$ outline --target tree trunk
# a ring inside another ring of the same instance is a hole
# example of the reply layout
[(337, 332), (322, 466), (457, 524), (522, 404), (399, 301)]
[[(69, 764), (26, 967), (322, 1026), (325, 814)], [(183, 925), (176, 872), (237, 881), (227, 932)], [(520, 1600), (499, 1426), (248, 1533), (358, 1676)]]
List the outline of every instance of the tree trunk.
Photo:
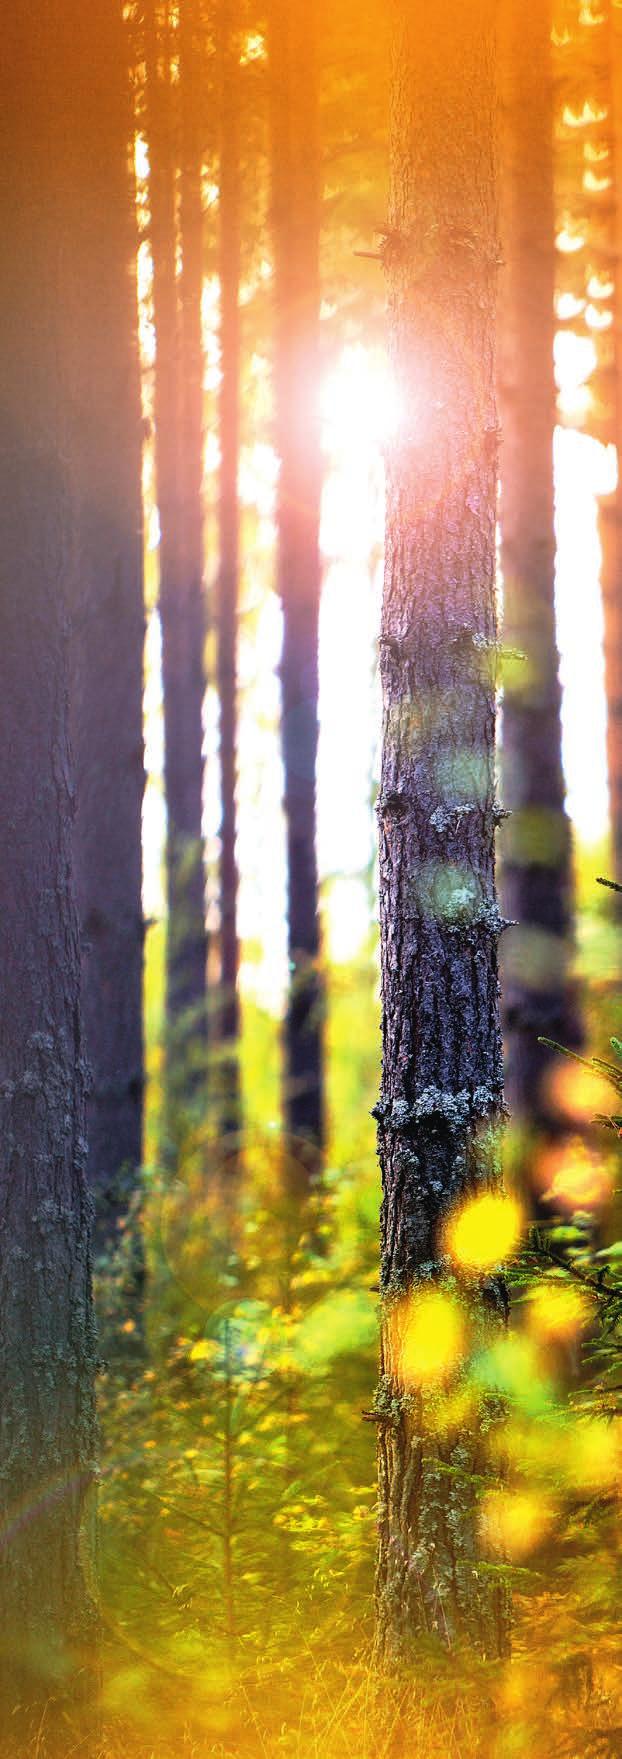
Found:
[[(388, 458), (387, 553), (381, 641), (384, 718), (381, 792), (379, 801), (383, 1054), (382, 1094), (377, 1110), (383, 1187), (381, 1285), (383, 1300), (381, 1378), (374, 1416), (379, 1428), (380, 1509), (377, 1584), (378, 1650), (391, 1661), (424, 1633), (451, 1643), (465, 1637), (486, 1653), (504, 1652), (507, 1639), (506, 1599), (492, 1572), (479, 1572), (478, 1508), (473, 1476), (485, 1473), (485, 1446), (478, 1421), (448, 1422), (444, 1438), (433, 1428), (427, 1394), (407, 1377), (403, 1330), (422, 1293), (444, 1280), (441, 1231), (446, 1214), (462, 1197), (497, 1181), (497, 1137), (503, 1102), (498, 986), (499, 916), (495, 892), (495, 544), (497, 433), (494, 388), (494, 333), (497, 256), (494, 131), (494, 0), (446, 0), (441, 16), (420, 1), (398, 0), (393, 49), (390, 221), (384, 251), (389, 280), (392, 357), (402, 410), (399, 434)], [(506, 1299), (500, 1280), (492, 1277), (461, 1290), (474, 1324), (502, 1325)]]
[(144, 627), (141, 470), (141, 421), (135, 257), (134, 181), (129, 172), (130, 143), (133, 139), (127, 48), (120, 4), (106, 5), (89, 22), (97, 59), (96, 113), (92, 114), (88, 162), (79, 215), (80, 258), (72, 291), (74, 454), (78, 481), (78, 560), (72, 729), (77, 772), (76, 872), (83, 941), (83, 985), (86, 1046), (93, 1080), (88, 1109), (89, 1179), (97, 1204), (96, 1242), (104, 1250), (115, 1242), (117, 1220), (125, 1216), (141, 1162), (143, 1070), (142, 1011), (143, 926), (142, 922), (143, 672)]
[[(155, 382), (155, 461), (160, 530), (160, 596), (165, 746), (165, 785), (167, 812), (167, 1010), (170, 1027), (182, 1033), (177, 1049), (199, 1043), (206, 1027), (206, 948), (202, 814), (203, 773), (204, 621), (202, 577), (201, 439), (202, 419), (199, 394), (202, 390), (200, 320), (201, 260), (200, 163), (185, 136), (182, 208), (185, 242), (180, 314), (177, 287), (176, 122), (171, 68), (172, 32), (166, 3), (163, 29), (159, 32), (157, 0), (150, 0), (146, 24), (147, 129), (150, 161), (150, 195), (156, 353)], [(184, 41), (190, 25), (185, 20), (180, 48), (187, 71)]]
[(609, 130), (613, 204), (612, 249), (614, 265), (613, 410), (612, 437), (617, 450), (618, 468), (617, 485), (612, 495), (601, 501), (600, 531), (602, 550), (601, 576), (604, 620), (604, 648), (607, 709), (607, 752), (613, 868), (613, 877), (622, 884), (622, 385), (622, 185), (622, 24), (618, 8), (609, 0), (608, 28), (609, 42)]
[[(67, 272), (73, 274), (75, 240), (70, 219), (76, 178), (88, 177), (91, 103), (97, 88), (96, 52), (76, 0), (47, 0), (45, 7), (14, 6), (3, 22), (0, 193), (4, 247), (0, 260), (1, 443), (0, 520), (0, 719), (1, 723), (0, 812), (4, 829), (0, 938), (2, 1009), (0, 1024), (0, 1332), (2, 1525), (0, 1539), (0, 1697), (3, 1731), (13, 1730), (16, 1751), (30, 1713), (53, 1732), (55, 1699), (90, 1696), (95, 1629), (90, 1524), (95, 1437), (94, 1400), (95, 1354), (90, 1280), (89, 1205), (85, 1176), (85, 1072), (80, 1015), (80, 945), (71, 869), (73, 779), (68, 741), (68, 622), (75, 562), (73, 489), (68, 468)], [(63, 1751), (71, 1732), (64, 1723)]]
[(538, 1042), (539, 1035), (576, 1045), (578, 1034), (570, 982), (572, 887), (570, 828), (566, 813), (561, 748), (561, 695), (556, 634), (553, 446), (556, 406), (553, 358), (555, 281), (551, 32), (550, 0), (532, 0), (527, 11), (515, 0), (505, 0), (502, 12), (502, 72), (504, 109), (503, 253), (506, 260), (500, 309), (503, 317), (501, 507), (505, 645), (508, 650), (503, 708), (503, 800), (512, 815), (502, 837), (504, 909), (515, 923), (504, 948), (505, 1010), (509, 1041), (508, 1080), (510, 1104), (518, 1117), (543, 1129), (554, 1123), (555, 1111), (546, 1088), (552, 1053)]
[(238, 476), (240, 441), (240, 387), (241, 331), (239, 304), (240, 266), (240, 167), (239, 112), (240, 53), (234, 6), (223, 0), (220, 22), (221, 90), (220, 167), (220, 284), (221, 291), (220, 488), (219, 517), (220, 551), (217, 616), (218, 686), (220, 723), (221, 803), (220, 903), (221, 985), (218, 1028), (223, 1056), (222, 1122), (224, 1134), (240, 1129), (240, 1088), (238, 1054), (240, 1015), (237, 987), (239, 956), (237, 929), (238, 874), (236, 856), (236, 825), (237, 636), (239, 603), (240, 531)]
[(277, 585), (283, 609), (282, 696), (282, 734), (287, 835), (288, 918), (290, 988), (285, 1035), (285, 1111), (288, 1130), (302, 1145), (321, 1146), (324, 1133), (324, 1102), (322, 1064), (322, 1001), (316, 836), (316, 772), (318, 733), (318, 636), (321, 575), (319, 540), (321, 485), (318, 384), (319, 368), (319, 257), (320, 183), (315, 3), (303, 6), (302, 0), (270, 0), (269, 39), (272, 126), (272, 211), (275, 277), (275, 393), (277, 449), (280, 461), (277, 524)]

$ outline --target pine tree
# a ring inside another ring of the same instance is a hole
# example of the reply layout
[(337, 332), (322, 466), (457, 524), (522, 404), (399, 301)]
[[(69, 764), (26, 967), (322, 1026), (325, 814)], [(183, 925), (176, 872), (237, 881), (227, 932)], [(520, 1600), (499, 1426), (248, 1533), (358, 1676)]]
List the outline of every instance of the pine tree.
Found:
[[(494, 386), (495, 285), (498, 255), (496, 227), (494, 0), (448, 0), (440, 15), (421, 1), (401, 0), (396, 8), (393, 59), (390, 215), (384, 250), (389, 282), (391, 358), (401, 401), (401, 426), (388, 458), (386, 573), (382, 619), (383, 755), (379, 805), (383, 1051), (382, 1094), (377, 1110), (383, 1187), (381, 1285), (383, 1302), (381, 1378), (374, 1415), (379, 1433), (380, 1512), (377, 1581), (378, 1648), (391, 1659), (424, 1632), (448, 1642), (465, 1635), (488, 1654), (506, 1645), (506, 1600), (494, 1577), (480, 1570), (475, 1480), (485, 1472), (485, 1446), (476, 1420), (435, 1431), (424, 1390), (408, 1372), (403, 1347), (413, 1305), (432, 1289), (443, 1294), (442, 1225), (453, 1204), (497, 1179), (497, 1133), (503, 1102), (498, 987), (499, 914), (495, 894), (495, 547), (497, 432)], [(504, 1290), (494, 1277), (470, 1294), (473, 1318), (502, 1324)]]
[(606, 192), (610, 221), (610, 267), (614, 268), (610, 354), (608, 428), (607, 438), (615, 445), (618, 463), (617, 481), (614, 491), (601, 502), (600, 530), (602, 550), (601, 576), (604, 625), (605, 682), (607, 705), (607, 751), (613, 867), (614, 878), (622, 884), (622, 456), (622, 189), (622, 29), (619, 8), (608, 0), (604, 25), (606, 66), (605, 91), (608, 110), (606, 129), (608, 150), (605, 164), (597, 168), (608, 173), (609, 186)]
[[(620, 168), (622, 55), (619, 10), (613, 0), (597, 11), (580, 6), (579, 0), (565, 0), (556, 35), (557, 137), (557, 181), (564, 226), (574, 234), (574, 249), (558, 255), (558, 305), (564, 300), (563, 327), (589, 341), (597, 357), (582, 411), (571, 414), (569, 421), (620, 454)], [(613, 867), (619, 879), (622, 872), (622, 692), (620, 598), (622, 491), (619, 481), (600, 501), (601, 577), (604, 629), (605, 682), (607, 705), (607, 751)]]
[[(183, 1042), (190, 1019), (196, 1043), (205, 1029), (206, 951), (202, 825), (203, 763), (204, 629), (200, 439), (202, 420), (199, 407), (201, 250), (200, 171), (191, 92), (185, 107), (182, 191), (182, 222), (185, 228), (185, 264), (181, 279), (182, 325), (176, 271), (179, 236), (177, 223), (178, 109), (172, 71), (174, 28), (168, 0), (160, 13), (157, 0), (149, 0), (145, 29), (146, 104), (156, 347), (155, 384), (155, 433), (156, 485), (160, 524), (160, 603), (165, 742), (165, 784), (167, 815), (167, 1010), (170, 1027), (181, 1026)], [(186, 45), (191, 22), (185, 20), (178, 45), (185, 78), (193, 78)]]
[(237, 642), (240, 574), (240, 514), (238, 494), (240, 419), (241, 328), (239, 302), (240, 276), (240, 47), (235, 6), (222, 0), (219, 31), (220, 85), (219, 265), (221, 298), (220, 479), (219, 516), (220, 557), (217, 596), (217, 675), (220, 721), (221, 806), (220, 901), (221, 990), (218, 1027), (224, 1055), (223, 1084), (223, 1127), (226, 1132), (240, 1128), (240, 1103), (237, 1046), (241, 1027), (237, 985), (239, 954), (237, 927), (238, 874), (236, 855), (236, 823)]
[(505, 944), (505, 1011), (509, 1041), (508, 1087), (512, 1111), (542, 1128), (553, 1121), (553, 1110), (546, 1083), (551, 1057), (538, 1036), (575, 1044), (578, 1037), (570, 986), (572, 891), (570, 828), (566, 814), (561, 745), (561, 693), (556, 633), (553, 447), (556, 407), (553, 355), (555, 278), (551, 21), (549, 0), (532, 0), (527, 12), (513, 0), (506, 0), (501, 12), (504, 170), (501, 386), (501, 514), (506, 674), (503, 704), (503, 799), (512, 816), (502, 836), (504, 909), (515, 924)]
[(0, 1474), (3, 1490), (0, 1590), (0, 1694), (3, 1732), (14, 1730), (16, 1751), (30, 1710), (39, 1727), (44, 1706), (52, 1739), (55, 1696), (90, 1695), (95, 1618), (91, 1535), (95, 1357), (90, 1280), (89, 1203), (85, 1174), (85, 1069), (80, 1012), (80, 940), (71, 864), (73, 779), (68, 737), (68, 627), (74, 588), (76, 509), (70, 462), (72, 451), (66, 302), (76, 263), (75, 193), (90, 175), (89, 138), (98, 89), (97, 44), (106, 31), (104, 0), (86, 10), (74, 0), (46, 0), (45, 6), (13, 6), (3, 24), (0, 196), (4, 245), (0, 261), (0, 320), (2, 469), (0, 487), (0, 712), (3, 759), (0, 774), (0, 809), (4, 829), (0, 950), (3, 1002), (0, 1029), (0, 1231), (0, 1373), (1, 1377)]
[[(97, 1243), (104, 1247), (114, 1240), (116, 1220), (124, 1214), (141, 1160), (143, 1071), (142, 1014), (143, 925), (142, 921), (143, 671), (144, 628), (141, 471), (141, 412), (137, 333), (135, 189), (128, 162), (133, 128), (130, 107), (128, 47), (119, 4), (92, 18), (98, 73), (84, 178), (75, 219), (81, 254), (71, 291), (74, 431), (73, 442), (78, 501), (78, 561), (76, 586), (72, 736), (76, 760), (77, 805), (75, 837), (77, 887), (82, 926), (84, 1023), (92, 1080), (88, 1109), (89, 1180), (97, 1201)], [(120, 1174), (129, 1182), (129, 1190), (120, 1188)]]
[(275, 394), (277, 450), (280, 461), (277, 521), (277, 586), (283, 609), (282, 696), (282, 735), (287, 835), (288, 922), (290, 988), (285, 1036), (285, 1110), (289, 1132), (302, 1143), (321, 1145), (325, 1128), (322, 1068), (322, 983), (319, 968), (320, 947), (316, 837), (316, 769), (318, 734), (318, 640), (321, 575), (319, 536), (321, 481), (318, 392), (320, 283), (319, 274), (320, 175), (315, 3), (303, 5), (301, 0), (270, 0), (268, 41), (272, 136), (271, 197), (275, 279)]

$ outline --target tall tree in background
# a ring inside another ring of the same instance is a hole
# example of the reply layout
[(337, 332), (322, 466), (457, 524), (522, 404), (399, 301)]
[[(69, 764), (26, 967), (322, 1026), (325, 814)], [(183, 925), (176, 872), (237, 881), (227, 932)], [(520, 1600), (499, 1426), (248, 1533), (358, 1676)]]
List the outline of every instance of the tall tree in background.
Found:
[(622, 22), (619, 6), (608, 0), (604, 25), (606, 69), (607, 135), (608, 152), (605, 167), (610, 182), (606, 195), (609, 211), (611, 247), (608, 267), (613, 269), (613, 320), (611, 332), (609, 435), (616, 449), (618, 465), (617, 482), (612, 494), (601, 501), (600, 531), (602, 550), (601, 580), (603, 601), (605, 680), (607, 703), (607, 752), (613, 867), (615, 880), (622, 884), (622, 193), (620, 181), (622, 174)]
[(505, 0), (500, 12), (504, 163), (502, 218), (504, 259), (501, 368), (502, 486), (501, 511), (505, 644), (508, 650), (503, 708), (503, 792), (511, 816), (502, 837), (504, 906), (514, 926), (505, 945), (504, 988), (509, 1047), (508, 1086), (512, 1110), (543, 1128), (554, 1119), (546, 1079), (552, 1053), (538, 1042), (540, 1034), (568, 1044), (578, 1040), (570, 987), (572, 888), (570, 826), (566, 815), (561, 746), (561, 694), (556, 633), (553, 441), (557, 409), (553, 359), (555, 280), (552, 72), (550, 0), (531, 0), (527, 10), (515, 0)]
[[(558, 0), (555, 43), (556, 85), (559, 96), (556, 136), (558, 189), (566, 234), (571, 238), (572, 248), (558, 254), (558, 316), (570, 332), (579, 335), (595, 351), (596, 361), (582, 409), (572, 410), (567, 420), (606, 445), (613, 445), (621, 457), (620, 340), (620, 250), (621, 236), (619, 180), (622, 169), (622, 57), (620, 8), (611, 0), (598, 10), (581, 6), (580, 0)], [(600, 500), (601, 577), (604, 631), (605, 682), (607, 705), (607, 750), (613, 866), (617, 878), (622, 880), (622, 630), (620, 585), (622, 561), (622, 486), (619, 480)]]
[(142, 921), (143, 673), (144, 630), (141, 479), (141, 411), (137, 332), (135, 198), (129, 158), (132, 135), (128, 55), (120, 3), (108, 7), (109, 25), (98, 33), (97, 77), (92, 82), (93, 109), (75, 223), (80, 250), (72, 292), (74, 456), (78, 498), (78, 548), (72, 736), (76, 759), (77, 805), (75, 837), (77, 889), (82, 923), (85, 1038), (94, 1080), (88, 1106), (89, 1179), (97, 1201), (96, 1240), (107, 1246), (125, 1206), (118, 1175), (135, 1175), (141, 1161), (143, 1070), (142, 1013), (143, 925)]
[(240, 1104), (237, 1047), (240, 1031), (240, 1015), (237, 985), (239, 954), (237, 927), (238, 876), (236, 853), (236, 822), (237, 635), (238, 631), (240, 561), (239, 485), (241, 332), (239, 299), (240, 277), (240, 47), (237, 9), (231, 0), (221, 0), (219, 17), (220, 135), (219, 214), (220, 218), (219, 258), (221, 307), (220, 470), (219, 523), (220, 555), (217, 594), (217, 678), (220, 716), (221, 816), (220, 893), (221, 990), (218, 1027), (223, 1053), (223, 1126), (225, 1133), (240, 1128)]
[(75, 554), (74, 490), (67, 461), (71, 451), (67, 359), (66, 275), (75, 272), (73, 227), (75, 180), (90, 175), (89, 138), (100, 86), (98, 59), (115, 27), (107, 0), (98, 0), (87, 10), (76, 0), (47, 0), (43, 7), (13, 7), (3, 24), (0, 203), (5, 244), (0, 261), (0, 318), (2, 471), (0, 485), (0, 711), (2, 750), (0, 809), (4, 831), (0, 952), (3, 1003), (0, 1027), (0, 1231), (0, 1331), (2, 1512), (0, 1590), (0, 1695), (3, 1732), (23, 1733), (14, 1708), (52, 1722), (54, 1695), (87, 1692), (95, 1616), (92, 1594), (89, 1502), (95, 1441), (94, 1396), (95, 1355), (90, 1281), (89, 1204), (85, 1174), (85, 1071), (80, 1014), (80, 941), (71, 865), (73, 780), (68, 739), (68, 625)]
[(315, 5), (296, 0), (270, 0), (268, 41), (272, 134), (271, 198), (275, 277), (275, 392), (277, 449), (280, 461), (277, 522), (277, 585), (283, 609), (282, 729), (287, 837), (288, 915), (290, 982), (285, 1039), (286, 1084), (285, 1107), (288, 1130), (300, 1140), (321, 1146), (324, 1131), (322, 1056), (322, 983), (319, 968), (320, 947), (316, 834), (316, 773), (318, 734), (318, 635), (321, 580), (319, 541), (321, 482), (318, 393), (320, 280), (319, 268), (320, 182), (316, 26)]
[(160, 603), (165, 746), (165, 783), (167, 814), (167, 1012), (170, 1026), (192, 1019), (193, 1043), (200, 1043), (206, 1016), (206, 945), (202, 832), (204, 652), (205, 627), (202, 577), (201, 438), (201, 166), (196, 124), (191, 12), (182, 6), (179, 24), (180, 83), (183, 124), (183, 166), (181, 182), (182, 254), (181, 301), (178, 297), (176, 264), (177, 246), (178, 89), (172, 78), (173, 28), (168, 1), (148, 0), (145, 31), (146, 119), (150, 169), (150, 199), (156, 353), (155, 378), (155, 438), (156, 486), (160, 523)]
[[(485, 1443), (475, 1417), (439, 1437), (407, 1348), (410, 1318), (442, 1278), (442, 1224), (449, 1208), (497, 1179), (497, 1130), (504, 1102), (498, 993), (498, 911), (495, 893), (495, 547), (497, 436), (494, 384), (495, 287), (498, 253), (496, 230), (494, 0), (447, 0), (440, 17), (421, 1), (398, 0), (393, 51), (390, 225), (384, 251), (389, 278), (391, 351), (404, 414), (388, 460), (387, 555), (381, 638), (384, 717), (381, 791), (379, 800), (383, 1055), (382, 1094), (377, 1110), (383, 1187), (381, 1281), (383, 1304), (381, 1377), (375, 1414), (379, 1435), (380, 1512), (377, 1587), (379, 1652), (393, 1658), (424, 1632), (449, 1641), (464, 1635), (489, 1654), (506, 1646), (507, 1603), (493, 1576), (478, 1569), (477, 1482), (485, 1472)], [(469, 1295), (473, 1323), (502, 1324), (504, 1289), (493, 1277)]]

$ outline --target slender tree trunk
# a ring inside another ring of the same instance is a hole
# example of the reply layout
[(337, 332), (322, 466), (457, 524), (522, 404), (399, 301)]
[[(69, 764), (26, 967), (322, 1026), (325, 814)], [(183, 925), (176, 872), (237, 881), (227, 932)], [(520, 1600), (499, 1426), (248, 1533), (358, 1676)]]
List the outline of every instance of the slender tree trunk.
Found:
[(56, 1697), (90, 1696), (95, 1624), (89, 1513), (93, 1475), (95, 1356), (90, 1276), (89, 1205), (85, 1176), (85, 1071), (80, 1014), (80, 945), (71, 869), (73, 778), (68, 743), (68, 621), (75, 559), (73, 490), (69, 474), (66, 273), (73, 271), (74, 233), (69, 221), (76, 178), (89, 174), (88, 135), (97, 80), (96, 54), (76, 0), (48, 0), (44, 7), (13, 6), (4, 21), (0, 116), (0, 205), (4, 246), (0, 259), (0, 625), (1, 816), (3, 828), (0, 945), (2, 1004), (0, 1023), (0, 1382), (2, 1389), (0, 1424), (0, 1695), (2, 1731), (20, 1752), (24, 1721)]
[(236, 801), (237, 658), (240, 555), (239, 491), (241, 330), (239, 303), (240, 271), (240, 148), (239, 129), (240, 75), (239, 44), (234, 5), (222, 0), (220, 24), (221, 90), (220, 142), (220, 244), (221, 344), (220, 436), (221, 454), (219, 515), (220, 549), (217, 616), (218, 686), (220, 721), (221, 803), (220, 907), (221, 987), (218, 1028), (224, 1056), (223, 1079), (223, 1132), (240, 1130), (240, 1091), (238, 1053), (240, 1012), (237, 988), (239, 953), (237, 929), (238, 873), (236, 855), (237, 806)]
[(551, 29), (550, 0), (532, 0), (527, 10), (515, 0), (503, 0), (501, 60), (504, 122), (503, 243), (501, 412), (502, 416), (501, 508), (505, 643), (508, 651), (503, 709), (503, 800), (512, 815), (502, 836), (504, 908), (515, 923), (504, 947), (505, 1011), (509, 1039), (508, 1082), (510, 1103), (517, 1116), (543, 1129), (554, 1121), (554, 1109), (546, 1088), (552, 1053), (538, 1042), (539, 1034), (566, 1043), (577, 1043), (578, 1033), (570, 981), (572, 890), (570, 827), (566, 813), (561, 748), (561, 696), (555, 614), (555, 557), (553, 444), (556, 410), (553, 358), (555, 281)]
[(96, 1241), (103, 1249), (114, 1243), (117, 1220), (125, 1214), (141, 1162), (143, 1070), (142, 1011), (142, 803), (144, 779), (142, 718), (144, 629), (141, 470), (141, 421), (135, 257), (134, 180), (128, 165), (132, 132), (128, 56), (120, 2), (90, 13), (98, 77), (79, 223), (81, 258), (72, 291), (74, 444), (78, 498), (78, 573), (75, 618), (75, 702), (71, 717), (77, 772), (76, 871), (83, 940), (83, 982), (86, 1047), (93, 1077), (88, 1109), (89, 1178), (97, 1203)]
[[(204, 620), (202, 582), (201, 439), (202, 418), (198, 393), (202, 390), (200, 324), (201, 247), (200, 224), (200, 166), (186, 136), (184, 140), (183, 212), (186, 240), (180, 314), (176, 272), (177, 230), (177, 158), (174, 94), (171, 72), (172, 34), (166, 3), (163, 29), (159, 31), (157, 0), (149, 0), (146, 34), (147, 127), (150, 161), (150, 191), (156, 343), (155, 408), (156, 481), (160, 524), (160, 594), (165, 744), (165, 784), (167, 811), (167, 1008), (170, 1027), (181, 1027), (183, 1044), (189, 1025), (196, 1045), (205, 1031), (206, 947), (202, 821), (203, 764), (202, 737)], [(184, 21), (183, 39), (190, 26)]]
[[(495, 542), (497, 439), (494, 381), (495, 284), (497, 261), (494, 132), (494, 0), (446, 0), (440, 15), (421, 0), (398, 0), (393, 49), (390, 228), (385, 243), (393, 366), (401, 394), (401, 427), (388, 461), (387, 552), (381, 643), (384, 720), (382, 776), (379, 806), (383, 1025), (383, 1090), (377, 1111), (383, 1187), (381, 1282), (383, 1301), (381, 1379), (374, 1416), (379, 1430), (380, 1511), (377, 1586), (378, 1649), (391, 1661), (424, 1632), (450, 1643), (465, 1637), (486, 1653), (503, 1652), (507, 1642), (505, 1596), (489, 1573), (480, 1571), (476, 1480), (485, 1472), (485, 1443), (476, 1418), (435, 1430), (425, 1390), (407, 1370), (403, 1341), (417, 1303), (435, 1282), (443, 1296), (442, 1223), (452, 1205), (498, 1179), (496, 1139), (503, 1103), (498, 987), (499, 916), (495, 893)], [(474, 1325), (502, 1325), (506, 1296), (493, 1276), (460, 1295)]]
[(322, 1063), (322, 1001), (316, 836), (316, 772), (318, 733), (318, 635), (321, 576), (319, 541), (321, 482), (318, 387), (319, 365), (319, 258), (320, 184), (315, 0), (304, 6), (301, 0), (270, 0), (269, 43), (272, 110), (272, 208), (275, 272), (275, 389), (277, 448), (280, 460), (278, 503), (277, 584), (283, 608), (282, 729), (287, 835), (288, 931), (291, 978), (285, 1037), (285, 1111), (289, 1132), (301, 1142), (321, 1147), (324, 1133), (324, 1101)]
[(604, 620), (604, 648), (607, 709), (607, 752), (614, 879), (622, 884), (622, 384), (622, 185), (622, 23), (618, 8), (608, 0), (609, 104), (610, 169), (612, 178), (612, 242), (614, 265), (613, 410), (613, 435), (618, 461), (618, 481), (613, 494), (601, 501), (600, 531), (602, 550), (601, 578)]

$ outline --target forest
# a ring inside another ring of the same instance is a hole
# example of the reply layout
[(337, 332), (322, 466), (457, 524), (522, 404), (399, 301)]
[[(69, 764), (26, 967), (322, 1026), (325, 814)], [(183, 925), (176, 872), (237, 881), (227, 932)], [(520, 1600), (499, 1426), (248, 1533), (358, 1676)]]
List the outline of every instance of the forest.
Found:
[(0, 1756), (11, 1759), (622, 1759), (622, 0), (76, 0), (13, 0), (3, 13), (0, 72)]

